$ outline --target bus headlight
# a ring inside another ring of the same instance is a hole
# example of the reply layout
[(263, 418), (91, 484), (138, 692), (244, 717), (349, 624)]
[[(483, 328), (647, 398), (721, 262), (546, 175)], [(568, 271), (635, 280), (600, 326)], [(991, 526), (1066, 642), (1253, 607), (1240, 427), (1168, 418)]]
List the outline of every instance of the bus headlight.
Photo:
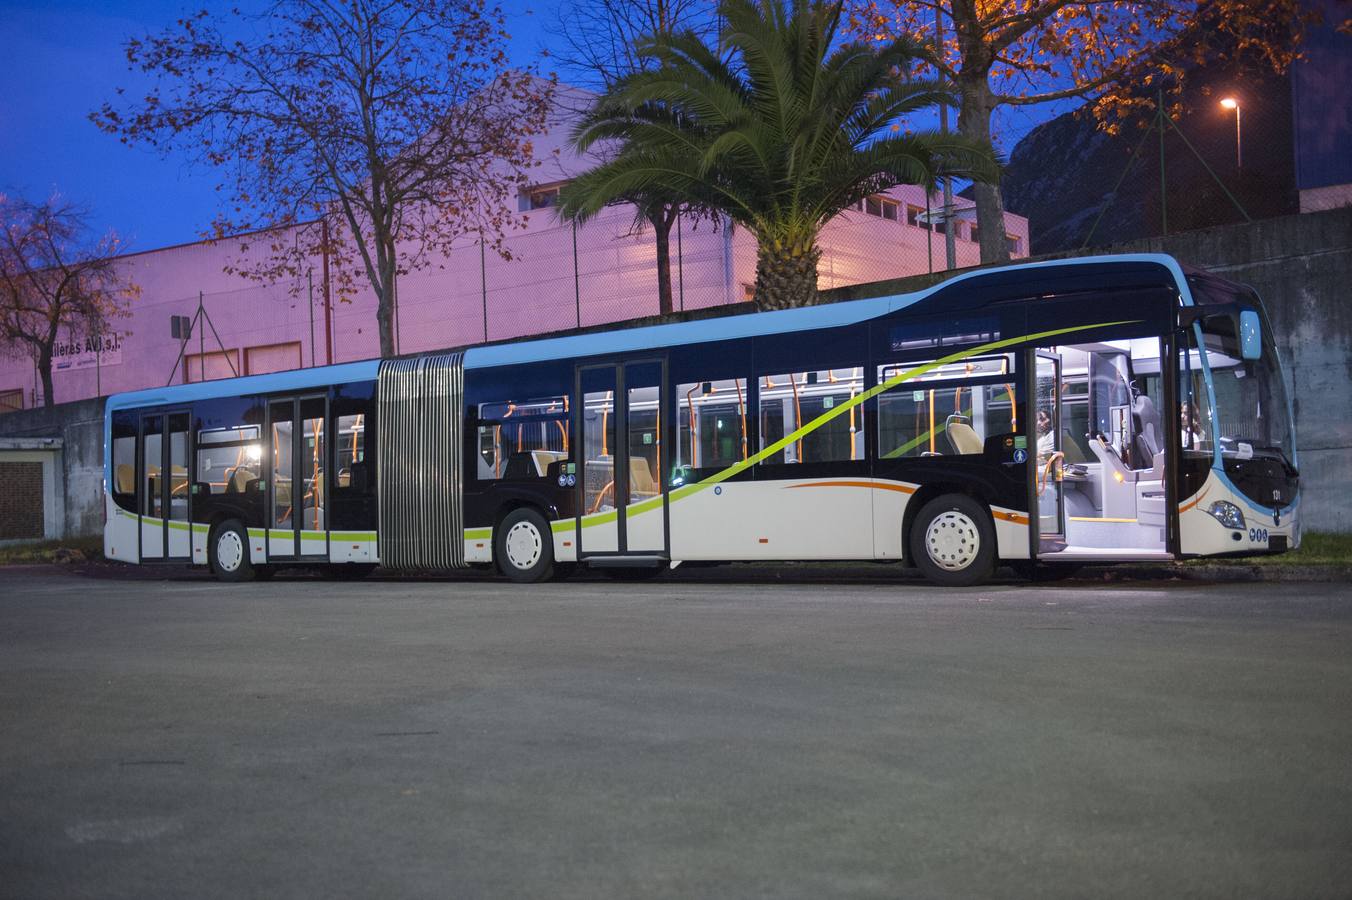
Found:
[(1243, 513), (1236, 505), (1226, 501), (1215, 501), (1205, 511), (1227, 528), (1242, 530), (1246, 527)]

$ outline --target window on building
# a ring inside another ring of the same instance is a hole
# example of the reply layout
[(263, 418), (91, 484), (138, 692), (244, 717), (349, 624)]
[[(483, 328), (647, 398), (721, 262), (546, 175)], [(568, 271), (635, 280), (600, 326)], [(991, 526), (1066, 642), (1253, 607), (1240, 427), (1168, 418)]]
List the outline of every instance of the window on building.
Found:
[(980, 239), (979, 232), (979, 228), (977, 224), (974, 223), (970, 225), (969, 232), (969, 240), (974, 243), (979, 243)]
[(765, 450), (791, 436), (804, 426), (837, 409), (844, 410), (804, 435), (788, 443), (765, 460), (766, 464), (785, 463), (789, 464), (854, 460), (862, 460), (865, 453), (862, 409), (849, 403), (864, 390), (862, 367), (854, 367), (762, 376), (759, 380), (760, 450)]
[(1008, 253), (1012, 256), (1017, 256), (1022, 255), (1022, 244), (1021, 240), (1018, 236), (1006, 234), (1006, 242)]
[(544, 477), (550, 464), (568, 458), (570, 425), (569, 400), (565, 395), (517, 402), (499, 401), (479, 404), (477, 443), (477, 471), (479, 480), (535, 478)]
[(540, 186), (523, 191), (519, 195), (519, 211), (523, 212), (554, 207), (558, 205), (561, 184)]
[(922, 228), (928, 227), (924, 220), (926, 213), (925, 207), (912, 205), (908, 205), (907, 208), (906, 220), (909, 225)]
[(23, 408), (23, 393), (22, 389), (8, 390), (0, 391), (0, 414), (20, 410)]
[(240, 373), (238, 350), (231, 349), (224, 351), (212, 351), (201, 354), (187, 354), (184, 359), (186, 381), (196, 382), (234, 377)]
[(967, 361), (937, 368), (923, 374), (923, 381), (897, 381), (903, 374), (925, 364), (910, 363), (882, 365), (878, 373), (880, 385), (898, 382), (879, 396), (879, 459), (982, 454), (986, 440), (993, 436), (1017, 432), (1017, 412), (1011, 362), (1007, 355)]
[(688, 482), (693, 473), (703, 470), (719, 471), (748, 457), (747, 416), (747, 380), (742, 378), (683, 383), (677, 386), (677, 416), (678, 432), (677, 451), (673, 464), (677, 473), (674, 481)]
[(245, 349), (245, 366), (243, 374), (260, 374), (298, 369), (303, 366), (301, 343), (297, 341), (252, 347)]
[(900, 206), (898, 202), (882, 196), (870, 196), (863, 203), (864, 211), (871, 215), (893, 221), (898, 221)]

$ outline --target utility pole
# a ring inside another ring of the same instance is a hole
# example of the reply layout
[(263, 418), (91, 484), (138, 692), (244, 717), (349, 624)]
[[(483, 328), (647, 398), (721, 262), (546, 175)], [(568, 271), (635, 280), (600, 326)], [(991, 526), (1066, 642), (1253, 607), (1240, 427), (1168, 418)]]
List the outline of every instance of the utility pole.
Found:
[[(945, 239), (946, 266), (949, 271), (956, 268), (956, 251), (952, 217), (953, 205), (952, 179), (946, 176), (943, 180), (943, 211), (940, 219), (944, 223)], [(935, 10), (936, 44), (936, 53), (941, 59), (944, 49), (942, 14), (942, 4), (936, 3)], [(941, 133), (946, 135), (948, 131), (948, 108), (946, 103), (940, 103), (940, 119)]]

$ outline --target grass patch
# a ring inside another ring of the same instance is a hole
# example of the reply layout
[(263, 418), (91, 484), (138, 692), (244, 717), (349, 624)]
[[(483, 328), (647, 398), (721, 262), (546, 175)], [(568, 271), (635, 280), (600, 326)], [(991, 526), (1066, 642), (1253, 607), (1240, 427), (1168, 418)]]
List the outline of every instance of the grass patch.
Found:
[(9, 565), (80, 562), (91, 560), (101, 560), (103, 556), (103, 536), (94, 536), (56, 541), (47, 541), (0, 547), (0, 566)]
[(1194, 565), (1218, 564), (1233, 565), (1284, 566), (1300, 566), (1304, 565), (1321, 566), (1352, 566), (1352, 534), (1317, 532), (1307, 532), (1302, 537), (1300, 549), (1280, 554), (1233, 558), (1205, 558), (1188, 561)]

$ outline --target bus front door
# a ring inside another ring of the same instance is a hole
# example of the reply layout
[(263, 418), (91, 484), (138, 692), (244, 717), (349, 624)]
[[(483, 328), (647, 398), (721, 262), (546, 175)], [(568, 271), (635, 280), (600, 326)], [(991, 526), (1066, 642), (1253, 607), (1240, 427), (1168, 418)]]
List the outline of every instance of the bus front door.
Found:
[(1037, 444), (1034, 452), (1029, 454), (1030, 477), (1036, 503), (1037, 529), (1041, 552), (1058, 549), (1065, 543), (1062, 476), (1064, 455), (1061, 443), (1061, 358), (1054, 354), (1038, 351), (1036, 361), (1036, 373), (1034, 421)]
[(664, 361), (654, 360), (615, 365), (587, 366), (577, 370), (581, 443), (580, 471), (577, 486), (577, 519), (579, 556), (595, 560), (618, 557), (667, 557), (668, 543), (662, 433), (666, 378)]
[(191, 561), (189, 453), (189, 412), (170, 412), (142, 415), (138, 483), (140, 523), (140, 558), (144, 561)]

